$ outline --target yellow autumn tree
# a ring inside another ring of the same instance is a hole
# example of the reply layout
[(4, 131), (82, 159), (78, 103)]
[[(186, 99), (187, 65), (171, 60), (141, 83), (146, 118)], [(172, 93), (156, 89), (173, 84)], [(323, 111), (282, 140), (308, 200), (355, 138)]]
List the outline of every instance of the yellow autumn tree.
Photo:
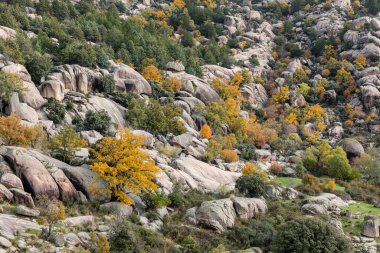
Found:
[(186, 3), (182, 0), (174, 0), (173, 3), (174, 6), (179, 9), (183, 9), (186, 5)]
[(283, 104), (289, 100), (290, 92), (288, 87), (284, 86), (285, 87), (282, 87), (272, 96), (273, 100), (276, 104)]
[(104, 138), (96, 145), (94, 149), (90, 149), (93, 159), (91, 160), (92, 164), (89, 168), (98, 174), (98, 180), (103, 178), (108, 184), (108, 189), (99, 189), (92, 186), (92, 190), (96, 193), (108, 193), (122, 203), (130, 205), (134, 202), (125, 192), (125, 188), (137, 194), (144, 190), (157, 190), (157, 186), (153, 181), (159, 170), (146, 152), (142, 149), (144, 136), (139, 136), (133, 135), (130, 129), (118, 129), (118, 137), (108, 137)]
[(158, 68), (153, 65), (150, 65), (144, 68), (142, 73), (143, 77), (149, 80), (151, 80), (158, 83), (158, 84), (162, 84), (163, 83), (163, 79), (162, 75), (159, 70)]
[(323, 56), (326, 60), (329, 60), (331, 58), (336, 58), (337, 53), (333, 46), (331, 45), (327, 45), (324, 47)]
[(366, 61), (367, 61), (366, 57), (363, 56), (363, 54), (359, 54), (355, 60), (354, 59), (354, 63), (362, 68), (366, 66), (367, 65)]
[(239, 72), (236, 72), (232, 79), (230, 80), (229, 85), (234, 86), (239, 86), (244, 80), (244, 78), (241, 71), (237, 71)]
[(210, 139), (212, 136), (212, 130), (209, 125), (206, 124), (202, 126), (200, 130), (200, 134), (201, 134), (203, 138), (208, 139)]
[(349, 84), (354, 80), (350, 72), (348, 71), (343, 67), (342, 67), (337, 71), (336, 78), (336, 82), (339, 84), (344, 84), (348, 85)]
[(306, 122), (312, 119), (314, 119), (317, 123), (322, 122), (323, 122), (325, 116), (326, 118), (327, 114), (323, 107), (319, 104), (314, 104), (316, 105), (311, 106), (306, 110), (304, 111), (304, 115), (303, 119), (305, 123)]
[(287, 117), (285, 121), (286, 121), (286, 123), (293, 125), (297, 125), (299, 124), (297, 119), (297, 115), (294, 113), (290, 113)]
[(247, 162), (246, 162), (242, 170), (242, 174), (245, 175), (250, 175), (254, 173), (256, 169), (256, 167), (253, 163)]
[(0, 117), (0, 138), (5, 145), (13, 145), (28, 146), (36, 139), (37, 133), (35, 129), (22, 124), (21, 119), (17, 116), (12, 115), (10, 116), (4, 116)]
[(205, 6), (211, 9), (215, 8), (215, 4), (214, 0), (204, 0), (202, 1)]

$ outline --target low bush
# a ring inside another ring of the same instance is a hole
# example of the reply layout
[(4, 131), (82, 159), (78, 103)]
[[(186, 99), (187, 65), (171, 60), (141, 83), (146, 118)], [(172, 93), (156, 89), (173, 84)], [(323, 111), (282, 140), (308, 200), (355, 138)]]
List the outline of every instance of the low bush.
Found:
[(150, 132), (154, 134), (161, 134), (165, 135), (169, 133), (174, 133), (172, 134), (177, 135), (185, 132), (185, 129), (181, 122), (175, 117), (180, 117), (182, 110), (177, 107), (172, 103), (161, 104), (155, 100), (150, 100), (149, 104), (142, 100), (136, 99), (132, 99), (131, 103), (126, 114), (126, 120), (130, 123), (132, 127), (142, 129)]
[(110, 252), (126, 253), (129, 252), (149, 252), (153, 253), (166, 252), (178, 252), (175, 248), (173, 242), (164, 238), (161, 234), (134, 224), (128, 221), (122, 221), (112, 227), (109, 238), (110, 248)]
[(73, 123), (78, 131), (89, 130), (95, 130), (102, 134), (107, 134), (109, 129), (111, 125), (111, 118), (105, 110), (97, 111), (91, 111), (91, 110), (86, 112), (85, 119), (83, 120), (78, 117), (73, 120)]
[(37, 132), (35, 128), (29, 127), (21, 123), (21, 118), (12, 115), (7, 117), (5, 116), (0, 117), (0, 138), (3, 144), (8, 145), (14, 145), (27, 146), (31, 145), (37, 136)]
[(244, 175), (239, 178), (236, 182), (236, 189), (242, 194), (247, 197), (259, 197), (263, 195), (264, 194), (265, 184), (263, 180), (259, 176), (255, 174), (250, 174), (252, 175)]
[(55, 124), (57, 124), (61, 123), (65, 116), (66, 112), (66, 108), (65, 104), (58, 101), (54, 98), (52, 97), (47, 99), (49, 100), (45, 106), (45, 111), (46, 109), (48, 119), (52, 120)]
[(352, 249), (350, 241), (334, 227), (316, 218), (301, 218), (303, 219), (294, 220), (287, 222), (280, 226), (272, 242), (272, 249), (274, 253), (278, 253), (319, 252), (329, 252), (334, 253), (347, 252), (351, 252)]
[(223, 160), (228, 163), (235, 162), (239, 161), (239, 156), (238, 156), (236, 151), (235, 150), (226, 149), (222, 150), (222, 151), (220, 155), (222, 160)]

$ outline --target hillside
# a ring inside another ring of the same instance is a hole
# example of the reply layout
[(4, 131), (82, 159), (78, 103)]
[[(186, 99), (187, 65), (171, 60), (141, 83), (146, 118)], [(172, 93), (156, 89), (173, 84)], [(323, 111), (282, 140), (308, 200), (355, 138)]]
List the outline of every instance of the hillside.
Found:
[(207, 252), (338, 253), (342, 252), (371, 253), (380, 252), (380, 33), (380, 0), (374, 0), (172, 0), (8, 0), (0, 2), (0, 252)]

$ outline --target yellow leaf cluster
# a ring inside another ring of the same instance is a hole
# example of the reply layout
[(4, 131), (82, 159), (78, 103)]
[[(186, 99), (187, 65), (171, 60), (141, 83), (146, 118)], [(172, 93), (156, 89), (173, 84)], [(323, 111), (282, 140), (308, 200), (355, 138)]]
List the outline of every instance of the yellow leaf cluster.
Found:
[(237, 71), (239, 72), (236, 72), (232, 79), (230, 80), (229, 85), (234, 86), (238, 86), (243, 83), (244, 79), (244, 78), (241, 71)]
[(280, 89), (277, 93), (272, 96), (273, 100), (276, 104), (283, 104), (289, 100), (290, 92), (288, 87), (284, 86), (285, 87), (281, 87)]
[(331, 45), (326, 45), (323, 52), (323, 57), (327, 60), (329, 60), (331, 58), (336, 58), (337, 53), (333, 46)]
[(182, 84), (181, 80), (178, 79), (173, 77), (168, 77), (170, 78), (166, 78), (163, 84), (163, 88), (171, 92), (176, 92), (180, 90), (182, 86)]
[(305, 123), (306, 122), (312, 119), (314, 119), (318, 122), (322, 122), (324, 118), (327, 114), (323, 108), (320, 104), (316, 104), (312, 106), (305, 110), (303, 119)]
[(8, 117), (2, 116), (0, 118), (0, 137), (5, 145), (14, 145), (29, 146), (35, 140), (37, 135), (37, 131), (33, 128), (22, 124), (20, 118), (14, 115), (6, 116)]
[(299, 123), (297, 119), (297, 115), (294, 113), (290, 113), (287, 117), (285, 121), (286, 121), (286, 123), (293, 125), (298, 125)]
[(239, 86), (233, 85), (229, 85), (222, 81), (221, 79), (217, 78), (211, 82), (211, 86), (215, 89), (222, 99), (235, 98), (240, 98), (241, 94), (239, 90)]
[[(133, 203), (133, 201), (125, 192), (125, 188), (137, 194), (144, 190), (157, 190), (157, 185), (153, 182), (159, 170), (147, 153), (142, 149), (143, 141), (143, 137), (139, 136), (133, 135), (130, 129), (119, 129), (119, 137), (109, 137), (103, 138), (100, 142), (96, 144), (95, 148), (90, 150), (93, 158), (91, 161), (92, 163), (90, 169), (97, 173), (99, 178), (105, 180), (108, 184), (109, 188), (103, 191), (110, 194), (122, 203), (129, 205)], [(96, 191), (102, 192), (101, 188)]]
[(144, 78), (157, 82), (158, 84), (162, 84), (163, 82), (163, 78), (158, 68), (153, 65), (146, 66), (143, 70), (142, 74)]
[(215, 8), (215, 4), (214, 0), (203, 0), (203, 4), (209, 8), (211, 9)]
[(206, 124), (202, 126), (200, 130), (200, 134), (201, 134), (203, 138), (208, 139), (210, 139), (212, 136), (212, 130), (209, 125)]
[(354, 63), (362, 67), (365, 67), (367, 65), (366, 61), (367, 61), (366, 57), (363, 56), (363, 54), (359, 54), (355, 60), (354, 59)]
[(239, 158), (236, 151), (235, 150), (225, 149), (221, 152), (221, 159), (228, 163), (239, 161)]
[(249, 162), (245, 163), (245, 164), (242, 170), (242, 174), (245, 175), (250, 175), (254, 173), (256, 169), (256, 166), (252, 163)]
[(174, 0), (173, 3), (174, 6), (179, 9), (184, 9), (186, 5), (186, 3), (182, 0)]
[(350, 72), (348, 71), (343, 67), (341, 67), (337, 72), (336, 77), (336, 81), (338, 84), (342, 84), (342, 83), (346, 84), (350, 84), (353, 80), (353, 78)]

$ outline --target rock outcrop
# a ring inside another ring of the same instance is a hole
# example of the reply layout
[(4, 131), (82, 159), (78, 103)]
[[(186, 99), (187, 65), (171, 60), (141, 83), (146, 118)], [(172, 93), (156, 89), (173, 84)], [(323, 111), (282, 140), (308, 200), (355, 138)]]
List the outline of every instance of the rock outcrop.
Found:
[(250, 219), (261, 213), (266, 213), (268, 210), (265, 201), (260, 199), (252, 198), (243, 198), (235, 197), (230, 199), (222, 199), (210, 201), (203, 202), (200, 207), (194, 207), (188, 210), (186, 214), (186, 218), (190, 223), (200, 225), (217, 231), (218, 232), (222, 232), (228, 228), (230, 228), (234, 226), (237, 217), (244, 220)]

